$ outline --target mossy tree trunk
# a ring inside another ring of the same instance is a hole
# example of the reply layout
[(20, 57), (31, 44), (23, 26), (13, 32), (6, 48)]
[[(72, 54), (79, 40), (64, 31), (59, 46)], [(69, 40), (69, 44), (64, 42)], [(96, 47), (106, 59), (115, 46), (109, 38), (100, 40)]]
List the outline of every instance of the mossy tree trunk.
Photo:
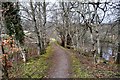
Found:
[(2, 5), (3, 13), (2, 14), (4, 18), (4, 22), (7, 32), (7, 34), (11, 36), (14, 35), (15, 35), (16, 40), (17, 40), (21, 43), (19, 44), (23, 44), (24, 40), (23, 42), (24, 38), (24, 34), (23, 29), (21, 23), (21, 19), (19, 13), (19, 6), (17, 1), (17, 3), (9, 2), (3, 2)]
[(119, 10), (118, 13), (118, 20), (117, 18), (118, 26), (118, 52), (116, 62), (118, 64), (120, 64), (120, 0), (119, 2), (117, 10), (118, 9)]
[(119, 19), (118, 30), (118, 50), (116, 62), (118, 64), (120, 64), (120, 27), (119, 23), (120, 25), (120, 21)]

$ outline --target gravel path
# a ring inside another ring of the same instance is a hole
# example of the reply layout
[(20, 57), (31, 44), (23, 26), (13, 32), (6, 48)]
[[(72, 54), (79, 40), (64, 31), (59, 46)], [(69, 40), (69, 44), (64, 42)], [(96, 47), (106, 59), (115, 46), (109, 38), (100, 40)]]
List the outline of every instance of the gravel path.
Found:
[(51, 78), (69, 78), (70, 71), (69, 73), (70, 69), (70, 63), (69, 54), (62, 48), (56, 44), (53, 44), (54, 52), (53, 50), (54, 53), (52, 59), (52, 63), (53, 65), (51, 67), (49, 72), (48, 73), (48, 77)]

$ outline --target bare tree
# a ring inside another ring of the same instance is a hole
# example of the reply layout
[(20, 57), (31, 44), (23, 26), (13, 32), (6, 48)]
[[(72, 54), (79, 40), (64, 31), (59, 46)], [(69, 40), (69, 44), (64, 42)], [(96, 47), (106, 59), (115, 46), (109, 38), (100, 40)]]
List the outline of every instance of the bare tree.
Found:
[(33, 7), (33, 3), (32, 0), (30, 0), (30, 5), (32, 13), (32, 16), (34, 24), (35, 31), (37, 35), (38, 48), (38, 56), (40, 54), (41, 50), (40, 35), (40, 34), (38, 30), (39, 30), (37, 26), (37, 23), (35, 13), (35, 7), (37, 6)]
[(118, 16), (117, 20), (118, 24), (118, 51), (116, 63), (119, 64), (120, 64), (120, 1), (119, 2), (117, 6), (119, 6), (117, 8), (119, 11), (118, 12)]

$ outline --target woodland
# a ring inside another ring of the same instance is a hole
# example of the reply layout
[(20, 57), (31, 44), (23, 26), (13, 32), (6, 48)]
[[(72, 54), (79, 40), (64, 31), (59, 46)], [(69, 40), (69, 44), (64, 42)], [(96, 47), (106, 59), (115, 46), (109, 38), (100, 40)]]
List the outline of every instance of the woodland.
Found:
[(29, 1), (21, 0), (13, 1), (1, 0), (0, 3), (0, 79), (7, 80), (11, 80), (19, 78), (23, 79), (28, 78), (28, 79), (39, 78), (43, 79), (46, 78), (96, 78), (94, 79), (101, 78), (120, 78), (120, 0), (52, 0), (44, 0), (40, 1), (34, 0), (27, 0)]

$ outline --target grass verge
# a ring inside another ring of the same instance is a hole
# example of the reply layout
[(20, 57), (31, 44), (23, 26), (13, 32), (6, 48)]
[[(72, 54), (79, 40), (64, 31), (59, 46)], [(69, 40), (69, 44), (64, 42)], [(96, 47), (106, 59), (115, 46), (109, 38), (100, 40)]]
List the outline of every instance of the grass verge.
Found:
[(73, 53), (71, 57), (72, 61), (72, 78), (90, 78), (91, 77), (88, 73), (87, 71), (81, 69), (82, 66), (81, 65), (79, 60), (74, 53)]
[(50, 65), (50, 60), (49, 59), (52, 54), (53, 50), (52, 51), (52, 46), (51, 45), (46, 48), (46, 53), (37, 57), (38, 58), (33, 58), (29, 59), (26, 63), (21, 63), (18, 65), (14, 66), (11, 70), (9, 74), (10, 77), (21, 78), (43, 78), (45, 76)]

